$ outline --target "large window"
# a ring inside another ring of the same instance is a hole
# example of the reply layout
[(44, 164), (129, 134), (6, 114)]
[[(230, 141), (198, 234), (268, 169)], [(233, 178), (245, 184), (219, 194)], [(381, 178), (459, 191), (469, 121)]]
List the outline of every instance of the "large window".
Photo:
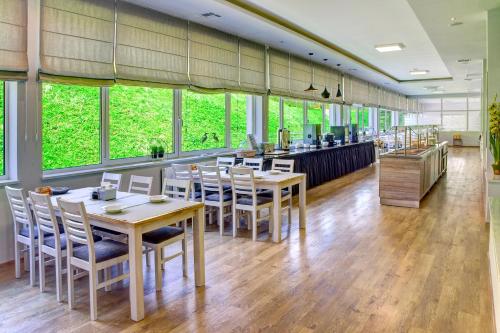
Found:
[(5, 83), (2, 81), (0, 81), (0, 176), (5, 175), (5, 96)]
[(291, 141), (296, 141), (304, 139), (304, 132), (303, 134), (304, 126), (304, 104), (302, 100), (284, 99), (283, 104), (283, 126), (289, 130), (290, 132)]
[(271, 142), (278, 143), (278, 130), (280, 126), (280, 97), (276, 96), (269, 96), (269, 104), (268, 111), (269, 109), (268, 122), (268, 141)]
[(231, 148), (235, 148), (246, 147), (247, 121), (247, 100), (252, 97), (242, 94), (231, 94), (231, 110), (230, 123), (231, 129), (230, 128), (231, 137)]
[(42, 170), (58, 169), (96, 164), (101, 163), (100, 154), (100, 89), (92, 87), (73, 86), (44, 83), (42, 87)]
[(307, 116), (308, 124), (323, 124), (323, 113), (322, 104), (318, 102), (314, 102), (308, 101), (307, 104)]
[(200, 94), (186, 90), (182, 90), (182, 151), (189, 151), (210, 149), (221, 148), (225, 147), (225, 129), (226, 125), (225, 116), (226, 111), (225, 94)]
[(447, 131), (480, 131), (480, 97), (464, 97), (448, 97), (442, 98), (438, 97), (432, 98), (422, 98), (418, 100), (419, 112), (418, 123), (422, 125), (433, 124), (440, 125), (442, 130)]
[(109, 89), (109, 144), (110, 158), (115, 159), (141, 157), (149, 155), (152, 146), (162, 147), (166, 153), (172, 153), (174, 149), (172, 119), (173, 121), (173, 91), (169, 89), (125, 86), (114, 86)]

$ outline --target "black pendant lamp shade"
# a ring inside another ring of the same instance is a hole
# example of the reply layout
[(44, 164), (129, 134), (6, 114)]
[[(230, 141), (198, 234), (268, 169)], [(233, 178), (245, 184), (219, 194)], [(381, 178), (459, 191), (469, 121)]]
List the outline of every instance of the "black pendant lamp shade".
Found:
[(338, 85), (338, 88), (336, 96), (338, 98), (342, 97), (342, 94), (340, 88), (340, 82)]
[[(326, 84), (325, 82), (325, 87), (323, 92), (321, 94), (322, 97), (326, 99), (328, 99), (330, 96), (331, 95), (329, 91), (327, 89)], [(325, 65), (326, 67), (326, 63), (328, 59), (324, 59)]]
[(318, 90), (315, 87), (314, 89), (313, 83), (314, 79), (313, 72), (312, 60), (311, 58), (313, 54), (314, 53), (309, 53), (310, 62), (311, 72), (311, 81), (310, 86), (306, 89), (303, 91), (308, 92), (313, 92)]

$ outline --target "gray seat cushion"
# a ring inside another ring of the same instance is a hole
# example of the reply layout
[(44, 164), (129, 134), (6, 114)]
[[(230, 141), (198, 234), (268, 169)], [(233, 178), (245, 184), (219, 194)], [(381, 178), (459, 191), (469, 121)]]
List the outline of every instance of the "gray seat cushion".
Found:
[(101, 227), (96, 226), (92, 228), (94, 229), (93, 230), (101, 232), (106, 233), (113, 235), (125, 235), (125, 234), (115, 231)]
[(178, 227), (169, 226), (148, 232), (143, 234), (143, 241), (149, 243), (154, 244), (158, 244), (182, 234), (183, 234), (184, 230), (185, 229)]
[[(96, 262), (101, 262), (115, 258), (123, 255), (128, 254), (128, 245), (123, 243), (118, 242), (111, 240), (103, 240), (95, 243), (94, 245)], [(81, 246), (73, 249), (73, 256), (86, 261), (90, 260), (89, 259), (89, 251), (88, 246)]]
[[(237, 198), (237, 203), (243, 205), (252, 205), (253, 203), (253, 201), (251, 197), (242, 197), (238, 199)], [(257, 196), (257, 205), (260, 205), (271, 202), (273, 198)]]
[[(271, 190), (266, 190), (264, 191), (259, 193), (259, 195), (264, 197), (268, 197), (272, 198), (273, 196), (273, 191)], [(281, 196), (283, 197), (288, 195), (291, 193), (287, 190), (283, 189), (281, 191)]]
[[(50, 237), (44, 237), (43, 242), (44, 240), (44, 245), (55, 249), (55, 236), (53, 235)], [(61, 246), (61, 250), (62, 250), (66, 249), (67, 245), (67, 241), (66, 236), (65, 234), (60, 234)], [(102, 239), (100, 236), (94, 235), (94, 242), (98, 242)], [(73, 242), (73, 248), (84, 245), (79, 243)]]
[(223, 185), (223, 191), (226, 192), (232, 191), (232, 186), (230, 185)]
[[(205, 198), (206, 201), (219, 201), (220, 199), (220, 195), (216, 193), (212, 193), (214, 194), (207, 195)], [(227, 193), (223, 193), (222, 199), (224, 202), (233, 200), (232, 199), (232, 194)]]
[[(19, 230), (19, 234), (25, 237), (29, 237), (29, 229), (26, 225)], [(37, 226), (35, 226), (34, 229), (34, 238), (37, 239), (39, 230)], [(64, 233), (64, 229), (62, 225), (60, 224), (58, 224), (59, 230), (60, 233)], [(54, 234), (48, 232), (44, 232), (44, 236), (50, 236)]]
[(194, 193), (194, 197), (195, 199), (200, 198), (202, 197), (202, 193), (197, 191), (195, 192)]

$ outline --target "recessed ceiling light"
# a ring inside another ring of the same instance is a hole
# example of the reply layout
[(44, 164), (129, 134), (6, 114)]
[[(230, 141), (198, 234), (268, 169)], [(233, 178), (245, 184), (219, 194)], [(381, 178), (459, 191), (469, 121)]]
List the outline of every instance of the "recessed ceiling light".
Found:
[(456, 26), (461, 25), (464, 23), (460, 21), (456, 21), (458, 20), (454, 17), (452, 17), (450, 18), (450, 22), (449, 26), (452, 27)]
[(406, 46), (402, 43), (394, 43), (392, 44), (376, 45), (375, 48), (378, 51), (382, 53), (389, 52), (400, 51), (404, 49), (405, 47)]
[(424, 75), (429, 73), (429, 70), (420, 70), (414, 69), (409, 72), (411, 76), (412, 75)]
[(357, 69), (355, 68), (350, 68), (349, 71), (357, 71)]
[(222, 16), (213, 12), (205, 12), (207, 13), (203, 13), (200, 15), (207, 18), (210, 17), (215, 17), (219, 18)]
[(461, 64), (467, 64), (472, 60), (469, 58), (464, 58), (462, 59), (458, 59), (457, 62)]

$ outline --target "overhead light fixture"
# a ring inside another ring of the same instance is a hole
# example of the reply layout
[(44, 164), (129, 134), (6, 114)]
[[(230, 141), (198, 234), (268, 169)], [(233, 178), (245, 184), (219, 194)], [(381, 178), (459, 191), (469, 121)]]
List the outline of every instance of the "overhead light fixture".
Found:
[(424, 75), (429, 73), (429, 70), (422, 70), (414, 69), (409, 72), (411, 76), (412, 75)]
[(312, 61), (312, 57), (313, 53), (309, 53), (310, 62), (311, 76), (311, 81), (310, 86), (306, 89), (303, 91), (308, 92), (313, 92), (318, 90), (313, 86), (314, 76), (314, 71)]
[(389, 52), (402, 51), (405, 47), (406, 46), (402, 43), (396, 43), (392, 44), (376, 45), (375, 48), (376, 50), (382, 53)]
[(338, 85), (338, 89), (336, 95), (337, 98), (341, 98), (342, 96), (341, 90), (340, 87), (340, 82)]
[(200, 15), (207, 18), (210, 17), (214, 17), (221, 18), (221, 15), (217, 14), (213, 12), (205, 12), (207, 13), (203, 13)]
[[(327, 89), (326, 85), (326, 81), (325, 83), (325, 87), (324, 90), (321, 94), (322, 97), (326, 99), (328, 99), (329, 98), (331, 94), (330, 93)], [(324, 58), (326, 59), (324, 59), (325, 65), (326, 67), (326, 64), (328, 60), (328, 59)]]
[(461, 64), (466, 64), (470, 63), (471, 59), (469, 58), (465, 58), (461, 59), (458, 59), (457, 62)]
[(454, 17), (451, 17), (450, 20), (449, 26), (452, 27), (456, 26), (461, 25), (464, 23), (460, 21), (456, 21), (458, 20)]

